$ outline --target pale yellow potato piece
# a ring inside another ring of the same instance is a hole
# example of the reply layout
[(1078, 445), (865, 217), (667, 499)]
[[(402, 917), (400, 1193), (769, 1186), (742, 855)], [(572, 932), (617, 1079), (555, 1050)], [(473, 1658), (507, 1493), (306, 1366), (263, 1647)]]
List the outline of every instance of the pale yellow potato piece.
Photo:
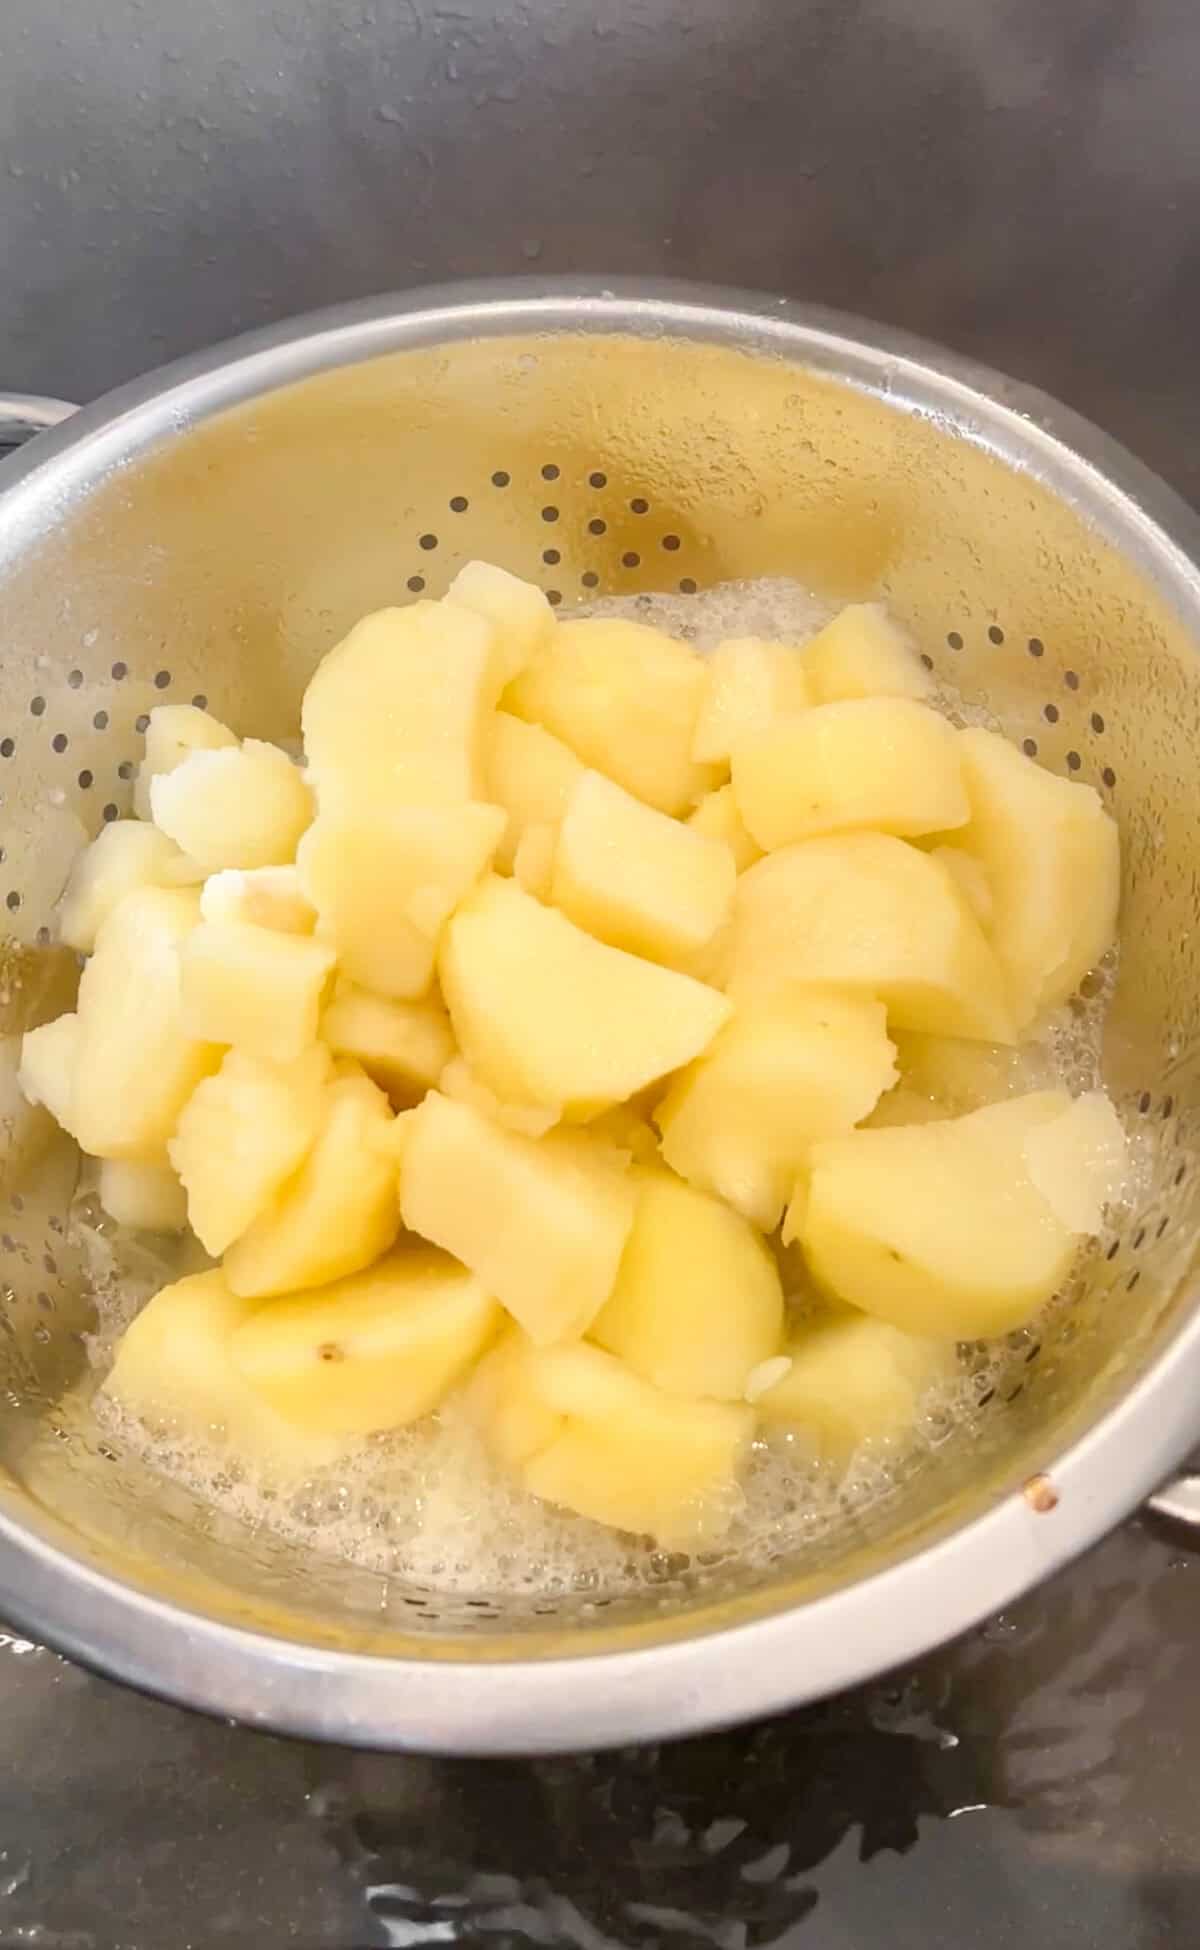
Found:
[(188, 864), (177, 845), (154, 827), (136, 820), (118, 820), (107, 824), (75, 860), (60, 902), (58, 932), (62, 943), (84, 953), (92, 953), (100, 926), (124, 895), (140, 887), (179, 884), (180, 870)]
[(142, 888), (125, 895), (101, 926), (94, 953), (81, 975), (77, 1005), (78, 1027), (73, 1108), (68, 1124), (83, 1150), (95, 1156), (160, 1162), (182, 1107), (200, 1080), (220, 1064), (222, 1037), (194, 1027), (183, 1005), (180, 958), (197, 929), (199, 898), (194, 891)]
[(691, 748), (707, 682), (704, 660), (693, 648), (646, 626), (620, 620), (595, 618), (560, 624), (549, 646), (539, 652), (504, 696), (505, 710), (548, 729), (589, 766), (604, 773), (638, 798), (668, 814), (683, 815), (707, 791), (722, 782), (723, 768), (693, 762)]
[(844, 608), (804, 648), (804, 667), (816, 701), (822, 703), (877, 696), (894, 696), (921, 699), (931, 695), (934, 683), (908, 639), (880, 604), (853, 604)]
[(739, 741), (749, 735), (763, 730), (777, 719), (807, 709), (814, 701), (807, 682), (802, 652), (793, 646), (751, 637), (723, 641), (707, 657), (707, 684), (692, 744), (692, 759), (702, 763), (728, 763)]
[[(1089, 1172), (1096, 1148), (1064, 1092), (1051, 1090), (1009, 1100), (960, 1117), (914, 1127), (864, 1130), (816, 1145), (784, 1229), (785, 1238), (798, 1237), (816, 1281), (839, 1298), (911, 1333), (969, 1339), (992, 1337), (1025, 1323), (1052, 1296), (1070, 1270), (1082, 1232), (1099, 1229), (1103, 1200), (1094, 1192), (1087, 1211), (1067, 1214), (1088, 1219), (1087, 1226), (1063, 1223), (1061, 1202), (1038, 1188)], [(1031, 1173), (1026, 1147), (1036, 1135), (1037, 1181)]]
[(729, 847), (643, 804), (603, 775), (590, 770), (583, 773), (571, 793), (554, 852), (551, 898), (572, 921), (599, 939), (668, 966), (685, 967), (708, 946), (730, 915), (737, 872)]
[(400, 1228), (396, 1200), (397, 1162), (387, 1140), (393, 1119), (385, 1095), (363, 1075), (338, 1077), (324, 1088), (323, 1122), (299, 1170), (283, 1184), (275, 1200), (227, 1250), (223, 1266), (230, 1289), (246, 1297), (265, 1297), (328, 1283), (362, 1269), (391, 1247)]
[(134, 1228), (164, 1232), (181, 1232), (188, 1222), (186, 1193), (176, 1174), (166, 1164), (106, 1158), (100, 1162), (97, 1190), (100, 1203), (106, 1213), (118, 1224)]
[(79, 1020), (76, 1013), (70, 1011), (52, 1021), (25, 1032), (21, 1040), (17, 1079), (18, 1086), (27, 1103), (43, 1107), (63, 1130), (74, 1137), (75, 1107), (75, 1081), (79, 1039)]
[(868, 997), (814, 987), (791, 987), (747, 1004), (719, 1034), (705, 1054), (675, 1077), (654, 1113), (667, 1163), (692, 1184), (718, 1195), (766, 1232), (774, 1231), (809, 1147), (817, 1139), (843, 1134), (868, 1115), (897, 1076), (884, 1005)]
[(566, 1417), (564, 1429), (524, 1464), (523, 1481), (531, 1493), (586, 1517), (628, 1532), (647, 1534), (666, 1548), (684, 1548), (713, 1540), (725, 1530), (739, 1499), (737, 1472), (753, 1432), (754, 1412), (745, 1405), (683, 1399), (663, 1393), (598, 1348), (581, 1345), (539, 1350), (531, 1359), (534, 1384), (548, 1407)]
[(442, 1094), (457, 1101), (470, 1105), (507, 1128), (535, 1138), (543, 1135), (559, 1121), (559, 1112), (552, 1108), (505, 1104), (479, 1080), (461, 1054), (452, 1057), (440, 1074), (436, 1084)]
[(611, 1291), (633, 1218), (635, 1190), (611, 1148), (579, 1134), (532, 1139), (504, 1128), (472, 1106), (432, 1093), (406, 1119), (399, 1202), (406, 1227), (447, 1251), (473, 1271), (535, 1341), (546, 1343), (583, 1334)]
[(731, 783), (727, 784), (703, 797), (687, 822), (690, 827), (726, 844), (732, 853), (736, 871), (741, 873), (763, 857), (763, 851), (751, 837), (739, 814)]
[(1105, 1210), (1120, 1201), (1128, 1181), (1128, 1145), (1121, 1122), (1109, 1098), (1101, 1091), (1092, 1091), (1074, 1100), (1061, 1119), (1031, 1128), (1025, 1139), (1025, 1163), (1031, 1180), (1065, 1226), (1078, 1233), (1093, 1234), (1099, 1230)]
[(445, 921), (490, 862), (506, 821), (502, 808), (470, 803), (433, 807), (400, 806), (344, 816), (322, 813), (302, 841), (298, 858), (301, 884), (318, 912), (317, 935), (334, 945), (342, 971), (352, 980), (377, 993), (397, 999), (416, 999), (428, 992), (433, 976), (437, 941)]
[(508, 814), (508, 825), (497, 848), (496, 863), (502, 871), (512, 872), (520, 840), (529, 827), (558, 827), (573, 785), (585, 768), (578, 757), (564, 743), (542, 727), (502, 710), (495, 713), (487, 750), (487, 796), (490, 802), (503, 806)]
[(335, 963), (334, 947), (323, 941), (240, 922), (204, 922), (197, 926), (184, 945), (180, 966), (183, 1019), (191, 1033), (210, 1042), (233, 1045), (265, 1060), (284, 1063), (295, 1059), (316, 1040), (321, 1006)]
[(200, 908), (202, 920), (220, 922), (243, 922), (287, 933), (310, 935), (316, 926), (316, 912), (302, 890), (297, 865), (292, 863), (251, 869), (223, 869), (209, 877), (201, 890)]
[(314, 1290), (277, 1299), (258, 1309), (231, 1337), (230, 1354), (237, 1371), (271, 1409), (302, 1430), (329, 1436), (363, 1435), (408, 1425), (431, 1412), (481, 1353), (500, 1326), (501, 1311), (476, 1278), (447, 1256), (430, 1248), (402, 1248), (366, 1270)]
[(827, 833), (878, 832), (911, 838), (961, 827), (969, 817), (956, 733), (946, 720), (926, 706), (907, 698), (867, 698), (823, 705), (743, 736), (734, 752), (732, 784), (738, 809), (752, 837), (766, 852)]
[(531, 824), (525, 828), (517, 844), (512, 864), (513, 879), (528, 893), (543, 902), (550, 900), (554, 880), (555, 858), (559, 841), (559, 828), (549, 824)]
[(1120, 870), (1118, 830), (1091, 786), (1064, 780), (1040, 767), (996, 733), (971, 728), (958, 735), (972, 817), (955, 842), (981, 863), (994, 895), (989, 937), (1008, 979), (1011, 1004), (1019, 1028), (1067, 1000), (1116, 939)]
[(477, 613), (492, 625), (495, 633), (493, 659), (497, 693), (524, 669), (534, 654), (548, 643), (555, 630), (554, 612), (541, 588), (491, 564), (475, 559), (465, 565), (451, 581), (444, 600)]
[(447, 1012), (438, 998), (430, 997), (417, 1001), (390, 1000), (362, 989), (344, 978), (339, 978), (333, 997), (320, 1019), (320, 1037), (335, 1053), (355, 1059), (397, 1106), (410, 1105), (434, 1085), (454, 1054), (454, 1039)]
[(701, 1053), (731, 1013), (729, 1002), (714, 989), (597, 941), (558, 912), (539, 903), (508, 880), (493, 877), (480, 884), (449, 923), (438, 960), (442, 986), (460, 1050), (483, 1083), (505, 1102), (541, 1105), (587, 1116), (624, 1099)]
[(312, 796), (298, 767), (278, 747), (248, 738), (240, 747), (191, 753), (175, 768), (154, 778), (149, 791), (154, 822), (206, 875), (228, 868), (253, 869), (292, 862), (300, 838), (314, 815)]
[(705, 947), (680, 965), (680, 971), (716, 990), (724, 990), (732, 965), (733, 941), (733, 911)]
[(994, 900), (987, 872), (976, 857), (959, 846), (944, 844), (931, 848), (931, 857), (940, 863), (951, 875), (986, 934), (994, 919)]
[(533, 1381), (531, 1359), (536, 1347), (520, 1329), (511, 1324), (498, 1341), (480, 1360), (463, 1391), (460, 1403), (469, 1422), (477, 1429), (492, 1460), (513, 1471), (547, 1446), (562, 1430), (566, 1419), (545, 1404)]
[(102, 1392), (155, 1434), (198, 1443), (208, 1450), (226, 1451), (267, 1481), (295, 1482), (332, 1461), (347, 1445), (297, 1429), (278, 1415), (243, 1379), (230, 1359), (231, 1336), (258, 1309), (259, 1302), (237, 1297), (230, 1290), (220, 1268), (181, 1280), (163, 1289), (148, 1302), (123, 1335)]
[(493, 626), (467, 607), (420, 600), (404, 608), (385, 609), (362, 619), (323, 660), (310, 682), (302, 705), (302, 728), (310, 778), (323, 813), (355, 806), (445, 806), (482, 798), (484, 736), (496, 694)]
[(236, 1048), (227, 1052), (219, 1070), (199, 1085), (181, 1112), (176, 1133), (167, 1145), (170, 1160), (186, 1191), (188, 1221), (206, 1251), (217, 1258), (267, 1209), (286, 1180), (299, 1168), (317, 1136), (326, 1106), (325, 1086), (333, 1070), (329, 1052), (323, 1045), (313, 1044), (290, 1062), (269, 1062)]
[(144, 755), (134, 785), (134, 811), (141, 821), (151, 820), (150, 790), (153, 779), (171, 772), (195, 751), (234, 748), (240, 743), (234, 732), (206, 711), (192, 705), (163, 705), (150, 710), (145, 737)]
[(855, 834), (799, 842), (767, 857), (740, 877), (735, 902), (734, 935), (728, 992), (739, 1005), (790, 982), (820, 983), (882, 998), (893, 1026), (1000, 1042), (1015, 1040), (1001, 970), (968, 905), (945, 869), (921, 850), (895, 837), (879, 834)]
[(590, 1327), (589, 1338), (623, 1360), (636, 1373), (671, 1394), (740, 1402), (753, 1369), (780, 1351), (783, 1335), (783, 1296), (776, 1264), (759, 1235), (739, 1214), (659, 1167), (637, 1173), (637, 1208), (614, 1288)]
[(913, 1335), (862, 1313), (848, 1312), (826, 1317), (801, 1329), (789, 1342), (786, 1351), (791, 1364), (785, 1376), (755, 1402), (760, 1423), (767, 1428), (798, 1429), (809, 1437), (822, 1457), (843, 1463), (863, 1442), (884, 1443), (903, 1437), (912, 1429), (923, 1397), (935, 1386), (953, 1381), (957, 1366), (954, 1341)]
[(656, 1131), (636, 1103), (623, 1103), (614, 1106), (588, 1122), (586, 1128), (589, 1133), (612, 1144), (620, 1151), (627, 1152), (635, 1164), (650, 1164), (659, 1162), (659, 1140)]

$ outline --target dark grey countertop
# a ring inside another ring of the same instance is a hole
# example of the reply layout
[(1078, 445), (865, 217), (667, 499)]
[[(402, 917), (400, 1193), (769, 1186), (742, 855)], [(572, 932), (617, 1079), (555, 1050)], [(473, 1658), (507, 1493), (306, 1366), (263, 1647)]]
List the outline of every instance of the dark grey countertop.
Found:
[[(480, 0), (476, 0), (5, 0), (0, 33), (0, 386), (86, 397), (171, 355), (294, 311), (371, 291), (488, 272), (639, 271), (738, 283), (822, 300), (921, 331), (1041, 384), (1101, 422), (1200, 502), (1200, 114), (1200, 10), (1192, 0)], [(119, 1690), (16, 1638), (0, 1638), (0, 1950), (344, 1950), (446, 1943), (810, 1950), (1157, 1950), (1200, 1942), (1200, 1691), (1188, 1682), (1200, 1629), (1200, 1559), (1167, 1530), (1134, 1522), (1003, 1620), (893, 1681), (759, 1728), (638, 1753), (531, 1763), (444, 1763), (320, 1750), (205, 1722)]]
[(578, 1950), (691, 1950), (941, 1950), (1190, 1950), (1200, 1934), (1200, 1822), (1197, 1818), (1200, 1692), (1189, 1680), (1200, 1621), (1200, 1560), (1167, 1534), (1132, 1523), (1058, 1580), (952, 1649), (871, 1688), (757, 1727), (658, 1748), (530, 1762), (453, 1762), (365, 1754), (284, 1741), (197, 1718), (94, 1678), (25, 1640), (0, 1636), (0, 1945), (51, 1950), (341, 1950), (451, 1943)]

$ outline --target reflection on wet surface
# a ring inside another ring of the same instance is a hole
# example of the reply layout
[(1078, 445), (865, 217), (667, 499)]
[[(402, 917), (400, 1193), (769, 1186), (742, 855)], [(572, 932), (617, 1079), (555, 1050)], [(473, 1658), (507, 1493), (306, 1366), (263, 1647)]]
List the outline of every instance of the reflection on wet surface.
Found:
[(958, 1645), (874, 1686), (755, 1728), (624, 1753), (518, 1762), (449, 1762), (328, 1750), (217, 1725), (114, 1688), (14, 1634), (0, 1634), (0, 1689), (7, 1735), (0, 1767), (0, 1949), (29, 1943), (41, 1950), (358, 1950), (443, 1943), (573, 1950), (771, 1950), (923, 1950), (946, 1943), (972, 1950), (1151, 1950), (1200, 1941), (1200, 1823), (1190, 1759), (1200, 1748), (1200, 1692), (1189, 1681), (1200, 1626), (1200, 1555), (1165, 1527), (1131, 1523), (1064, 1575)]

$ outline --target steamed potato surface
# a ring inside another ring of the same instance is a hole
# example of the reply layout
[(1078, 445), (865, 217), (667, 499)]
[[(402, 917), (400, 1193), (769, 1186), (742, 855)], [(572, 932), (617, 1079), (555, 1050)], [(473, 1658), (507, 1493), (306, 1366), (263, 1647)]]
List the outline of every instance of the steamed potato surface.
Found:
[[(994, 733), (954, 730), (910, 641), (879, 605), (850, 605), (805, 644), (731, 638), (707, 657), (662, 632), (612, 617), (559, 622), (541, 592), (498, 567), (470, 563), (444, 597), (368, 615), (320, 663), (302, 702), (303, 764), (192, 706), (153, 710), (131, 818), (110, 824), (76, 862), (61, 904), (61, 939), (87, 956), (75, 1011), (25, 1035), (20, 1087), (99, 1162), (99, 1199), (121, 1224), (192, 1232), (220, 1266), (161, 1291), (126, 1332), (105, 1389), (139, 1420), (232, 1448), (250, 1467), (287, 1477), (458, 1400), (499, 1469), (577, 1515), (682, 1548), (721, 1536), (754, 1432), (792, 1431), (832, 1461), (906, 1436), (926, 1392), (954, 1376), (956, 1340), (1002, 1334), (1050, 1300), (1122, 1185), (1125, 1141), (1107, 1099), (1032, 1087), (1022, 1039), (1072, 993), (1116, 938), (1116, 828), (1091, 788), (1052, 777)], [(824, 1311), (793, 1314), (779, 1273), (783, 1244), (799, 1254)]]

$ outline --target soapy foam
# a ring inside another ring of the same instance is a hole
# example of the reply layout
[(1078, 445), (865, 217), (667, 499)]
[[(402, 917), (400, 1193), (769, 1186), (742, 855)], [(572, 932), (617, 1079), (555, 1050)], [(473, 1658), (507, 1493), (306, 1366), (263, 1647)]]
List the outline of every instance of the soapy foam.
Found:
[[(289, 1486), (258, 1482), (238, 1458), (171, 1430), (150, 1431), (123, 1414), (101, 1391), (88, 1410), (110, 1441), (133, 1452), (235, 1518), (300, 1546), (451, 1598), (610, 1597), (669, 1583), (687, 1569), (688, 1559), (538, 1503), (492, 1464), (454, 1399), (418, 1427), (362, 1441), (336, 1466)], [(726, 1535), (697, 1559), (702, 1568), (724, 1563), (757, 1571), (823, 1543), (887, 1503), (935, 1449), (968, 1440), (988, 1401), (1010, 1394), (1039, 1336), (1037, 1322), (997, 1343), (962, 1349), (959, 1373), (928, 1390), (905, 1439), (862, 1446), (843, 1470), (819, 1462), (801, 1432), (754, 1442)], [(726, 585), (697, 596), (651, 595), (602, 600), (588, 612), (647, 622), (706, 649), (728, 636), (751, 634), (801, 644), (830, 616), (831, 610), (794, 581), (772, 579)], [(150, 1293), (185, 1270), (174, 1249), (160, 1253), (106, 1221), (87, 1192), (75, 1206), (73, 1232), (85, 1255), (99, 1317), (89, 1348), (97, 1383), (108, 1370), (120, 1334)], [(1054, 1019), (1008, 1081), (1011, 1094), (1057, 1080), (1074, 1093), (1100, 1085), (1100, 1031), (1113, 980), (1110, 970)], [(939, 693), (936, 702), (953, 720), (991, 725), (995, 722), (951, 693)], [(796, 1290), (788, 1298), (796, 1316), (812, 1305), (811, 1296)], [(1133, 1176), (1145, 1180), (1152, 1160), (1134, 1152)]]

